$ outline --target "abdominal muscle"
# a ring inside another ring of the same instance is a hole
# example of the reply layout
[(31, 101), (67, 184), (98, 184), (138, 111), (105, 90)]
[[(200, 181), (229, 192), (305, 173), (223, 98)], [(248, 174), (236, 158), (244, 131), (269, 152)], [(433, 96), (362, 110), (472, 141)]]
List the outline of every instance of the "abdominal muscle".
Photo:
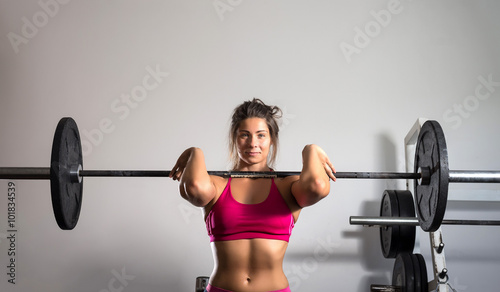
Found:
[(288, 287), (288, 282), (282, 268), (283, 260), (288, 243), (286, 241), (254, 238), (256, 239), (246, 239), (227, 241), (219, 241), (211, 243), (215, 263), (213, 272), (210, 281), (211, 285), (222, 289), (245, 292), (250, 291), (254, 292), (259, 291), (271, 291), (283, 289)]

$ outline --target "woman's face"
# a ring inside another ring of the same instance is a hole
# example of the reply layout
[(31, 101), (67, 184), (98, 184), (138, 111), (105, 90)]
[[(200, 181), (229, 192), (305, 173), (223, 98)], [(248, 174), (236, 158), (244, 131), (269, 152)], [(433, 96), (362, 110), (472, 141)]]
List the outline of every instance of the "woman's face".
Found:
[(272, 145), (270, 133), (265, 119), (259, 118), (249, 118), (240, 122), (236, 137), (237, 141), (236, 142), (238, 150), (239, 162), (239, 169), (249, 168), (249, 170), (260, 171), (267, 170), (267, 158), (270, 150), (270, 146)]

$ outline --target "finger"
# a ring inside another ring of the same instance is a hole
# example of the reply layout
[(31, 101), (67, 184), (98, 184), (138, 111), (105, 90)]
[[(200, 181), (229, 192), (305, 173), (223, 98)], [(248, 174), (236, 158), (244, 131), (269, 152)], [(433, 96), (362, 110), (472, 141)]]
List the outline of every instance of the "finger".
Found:
[(335, 167), (333, 165), (329, 159), (325, 162), (327, 163), (329, 167), (332, 171), (333, 172), (335, 173), (336, 171)]
[(180, 179), (182, 175), (183, 171), (179, 169), (179, 170), (176, 171), (176, 180), (180, 181)]
[(328, 177), (334, 181), (336, 181), (336, 178), (333, 171), (331, 169), (327, 169), (327, 175), (330, 176)]
[(332, 164), (331, 167), (332, 171), (335, 175), (336, 171), (336, 170), (334, 166)]
[[(326, 157), (325, 162), (326, 166), (325, 164), (325, 168), (326, 168), (332, 171), (332, 172), (336, 172), (335, 168), (332, 163), (328, 157)], [(328, 168), (326, 167), (327, 165), (328, 167)]]
[(328, 174), (330, 178), (334, 181), (336, 181), (336, 178), (334, 174), (336, 171), (335, 167), (333, 165), (330, 160), (327, 160), (326, 162), (329, 168), (328, 170)]
[(179, 167), (179, 161), (177, 161), (175, 165), (171, 168), (171, 170), (169, 174), (169, 178), (170, 177), (172, 178), (178, 169)]

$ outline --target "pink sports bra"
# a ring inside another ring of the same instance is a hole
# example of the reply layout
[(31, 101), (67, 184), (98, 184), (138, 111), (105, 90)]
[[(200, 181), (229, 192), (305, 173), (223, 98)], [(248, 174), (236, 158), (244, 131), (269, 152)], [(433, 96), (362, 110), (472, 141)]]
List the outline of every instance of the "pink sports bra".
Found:
[(232, 195), (230, 186), (231, 178), (229, 178), (226, 186), (219, 198), (210, 211), (206, 219), (206, 226), (211, 242), (216, 241), (222, 241), (259, 238), (281, 240), (288, 242), (294, 225), (294, 219), (290, 210), (280, 193), (273, 178), (269, 195), (263, 202), (256, 204), (243, 204), (235, 200)]

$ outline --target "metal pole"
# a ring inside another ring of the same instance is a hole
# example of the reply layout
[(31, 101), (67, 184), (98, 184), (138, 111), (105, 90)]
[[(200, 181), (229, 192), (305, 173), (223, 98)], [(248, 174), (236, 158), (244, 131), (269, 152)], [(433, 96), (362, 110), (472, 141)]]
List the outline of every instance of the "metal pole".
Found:
[(449, 172), (449, 182), (458, 183), (500, 183), (500, 171), (473, 171), (455, 170)]
[[(349, 223), (352, 225), (378, 226), (404, 225), (409, 226), (419, 226), (418, 218), (410, 217), (378, 217), (356, 216), (351, 216), (349, 219)], [(465, 225), (488, 226), (500, 226), (500, 220), (464, 220), (448, 219), (444, 219), (441, 224), (448, 225)]]
[(380, 285), (372, 284), (370, 287), (370, 292), (399, 292), (403, 291), (402, 287), (390, 285)]
[[(83, 177), (165, 177), (170, 174), (170, 170), (161, 171), (143, 170), (80, 170), (79, 175)], [(334, 174), (336, 178), (345, 179), (416, 179), (420, 178), (420, 173), (377, 172), (338, 172)], [(300, 175), (302, 173), (295, 171), (282, 171), (254, 172), (232, 171), (207, 171), (211, 175), (226, 177), (239, 177), (258, 178), (281, 177)]]
[[(171, 170), (79, 170), (78, 175), (81, 177), (168, 177)], [(31, 167), (27, 168), (17, 167), (7, 167), (5, 168), (0, 168), (0, 179), (50, 179), (50, 168), (39, 168)], [(334, 175), (340, 179), (417, 179), (422, 176), (418, 173), (381, 172), (338, 172)], [(257, 172), (229, 171), (207, 171), (211, 175), (226, 177), (270, 178), (296, 176), (300, 175), (302, 172), (294, 171), (279, 171)]]
[[(78, 174), (82, 177), (88, 176), (89, 177), (169, 177), (170, 170), (80, 170)], [(500, 183), (500, 171), (449, 171), (449, 182), (458, 183)], [(39, 180), (50, 179), (50, 168), (34, 167), (5, 167), (0, 169), (0, 179), (12, 179)], [(336, 172), (335, 177), (341, 179), (417, 179), (421, 178), (421, 173), (389, 172)], [(296, 171), (243, 172), (239, 171), (208, 171), (208, 174), (225, 177), (237, 177), (260, 178), (283, 177), (300, 175), (300, 172)]]
[(349, 223), (352, 225), (376, 226), (404, 225), (407, 226), (418, 226), (419, 224), (418, 218), (410, 217), (379, 217), (357, 216), (351, 216), (349, 219)]
[[(79, 175), (83, 177), (168, 177), (171, 171), (169, 170), (80, 170)], [(261, 178), (270, 177), (282, 177), (294, 175), (300, 175), (300, 172), (242, 172), (220, 171), (208, 171), (208, 174), (217, 176), (228, 177), (257, 177)]]
[(0, 179), (9, 179), (32, 180), (46, 180), (50, 179), (50, 168), (41, 168), (31, 167), (27, 168), (19, 167), (8, 167), (4, 168), (0, 168)]
[(80, 170), (78, 174), (82, 177), (168, 177), (170, 171), (163, 171), (159, 170), (157, 171), (149, 170), (145, 171), (135, 170)]
[[(168, 177), (171, 171), (169, 170), (79, 170), (77, 173), (79, 177)], [(27, 168), (15, 167), (7, 167), (5, 168), (0, 168), (0, 179), (22, 179), (26, 180), (35, 179), (37, 180), (50, 179), (50, 168), (39, 168), (31, 167)], [(335, 177), (341, 179), (417, 179), (422, 176), (418, 173), (379, 172), (336, 172)], [(279, 171), (257, 172), (229, 171), (208, 171), (208, 174), (222, 177), (245, 178), (279, 178), (291, 176), (298, 176), (302, 172), (292, 171)]]

